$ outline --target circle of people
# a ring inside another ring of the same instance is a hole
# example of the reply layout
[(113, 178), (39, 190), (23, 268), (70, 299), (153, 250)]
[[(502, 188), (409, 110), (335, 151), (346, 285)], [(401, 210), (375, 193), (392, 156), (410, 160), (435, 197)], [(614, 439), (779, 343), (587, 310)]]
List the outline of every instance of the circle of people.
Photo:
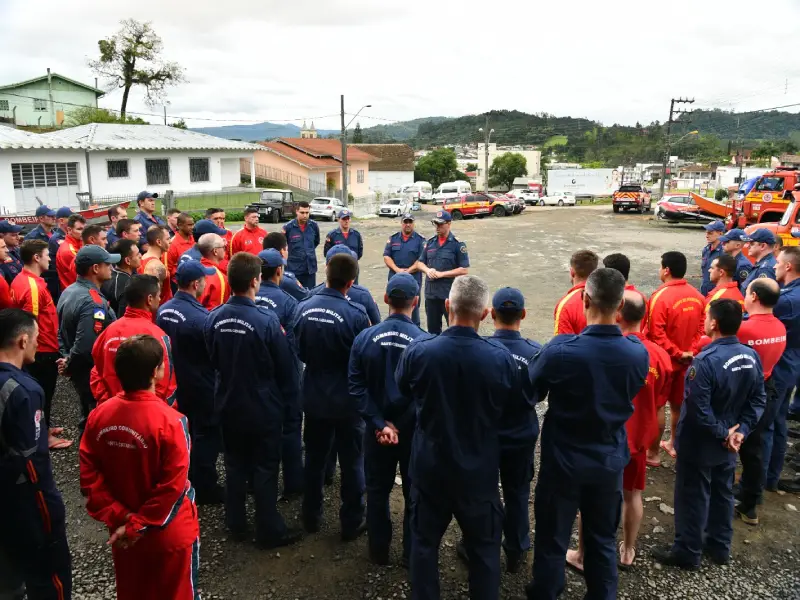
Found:
[[(532, 578), (524, 590), (528, 598), (554, 598), (564, 590), (566, 564), (584, 573), (589, 597), (616, 598), (619, 569), (634, 568), (647, 467), (659, 468), (661, 449), (676, 460), (674, 543), (650, 552), (657, 562), (697, 570), (704, 555), (719, 565), (730, 561), (733, 515), (755, 526), (764, 491), (798, 484), (779, 480), (786, 449), (786, 420), (800, 364), (800, 247), (781, 248), (772, 232), (725, 231), (721, 221), (707, 225), (700, 292), (686, 281), (687, 257), (674, 250), (661, 255), (660, 286), (649, 299), (628, 282), (630, 259), (618, 252), (601, 259), (589, 249), (572, 254), (569, 271), (573, 286), (554, 308), (554, 337), (544, 346), (520, 335), (527, 308), (521, 291), (507, 286), (494, 293), (469, 270), (468, 248), (451, 233), (449, 212), (435, 212), (436, 235), (425, 241), (408, 213), (385, 245), (387, 319), (383, 320), (369, 291), (357, 283), (363, 242), (346, 209), (324, 241), (325, 282), (316, 286), (318, 227), (304, 201), (280, 233), (261, 230), (255, 209), (245, 209), (245, 226), (235, 234), (225, 229), (225, 211), (214, 208), (201, 220), (172, 209), (164, 222), (155, 213), (155, 194), (141, 192), (135, 220), (112, 206), (108, 231), (65, 209), (38, 208), (39, 225), (20, 243), (18, 226), (0, 221), (0, 455), (3, 509), (0, 519), (0, 591), (27, 588), (28, 598), (70, 598), (72, 581), (64, 505), (53, 478), (49, 453), (73, 444), (52, 421), (51, 404), (59, 373), (71, 380), (80, 402), (80, 485), (89, 515), (109, 528), (118, 598), (198, 598), (199, 527), (196, 505), (223, 504), (230, 538), (268, 549), (289, 545), (322, 527), (324, 489), (340, 464), (340, 532), (343, 543), (367, 534), (369, 559), (380, 566), (393, 562), (389, 500), (399, 466), (404, 504), (400, 564), (409, 568), (413, 599), (439, 598), (438, 552), (445, 531), (454, 516), (463, 535), (455, 550), (468, 566), (471, 599), (499, 598), (502, 547), (508, 572), (522, 570), (533, 547)], [(537, 524), (532, 544), (528, 508), (540, 429), (535, 405), (547, 399), (533, 512)], [(279, 499), (301, 498), (301, 528), (288, 526), (278, 510)], [(419, 305), (424, 274), (428, 332), (419, 327)], [(568, 550), (576, 514), (581, 522), (578, 549)], [(245, 509), (248, 492), (255, 495), (255, 519), (251, 527)], [(479, 325), (490, 317), (496, 330), (488, 337), (478, 335)], [(671, 416), (670, 439), (662, 441), (667, 403)], [(226, 468), (223, 488), (216, 468), (220, 452)], [(738, 455), (743, 469), (740, 483), (733, 485)]]

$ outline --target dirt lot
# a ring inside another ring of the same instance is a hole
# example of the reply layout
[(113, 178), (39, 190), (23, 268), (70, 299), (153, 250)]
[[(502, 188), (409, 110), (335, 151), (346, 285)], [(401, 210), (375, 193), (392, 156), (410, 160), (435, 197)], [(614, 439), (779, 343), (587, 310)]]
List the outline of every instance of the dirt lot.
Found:
[[(699, 253), (704, 242), (702, 229), (658, 225), (647, 216), (613, 215), (609, 207), (529, 208), (522, 216), (457, 222), (453, 234), (467, 243), (473, 273), (486, 279), (493, 290), (508, 284), (523, 289), (529, 313), (522, 329), (525, 335), (545, 343), (551, 337), (553, 306), (570, 285), (567, 267), (571, 251), (587, 247), (603, 255), (619, 250), (629, 255), (633, 264), (631, 281), (648, 295), (659, 285), (657, 271), (660, 254), (669, 249), (682, 250), (689, 258), (689, 271), (695, 281), (699, 280)], [(271, 552), (256, 551), (251, 545), (227, 541), (220, 507), (200, 507), (202, 539), (200, 585), (204, 598), (297, 600), (410, 598), (407, 572), (398, 566), (383, 568), (372, 566), (366, 558), (366, 538), (346, 545), (339, 542), (337, 517), (338, 480), (327, 492), (325, 527), (294, 547)], [(800, 552), (800, 516), (786, 507), (787, 503), (800, 507), (800, 498), (769, 493), (761, 512), (762, 525), (753, 529), (736, 521), (733, 561), (727, 568), (705, 564), (701, 571), (689, 574), (656, 565), (649, 556), (649, 548), (672, 541), (673, 518), (659, 509), (660, 503), (672, 507), (673, 464), (666, 459), (661, 469), (649, 470), (646, 509), (635, 570), (620, 575), (620, 598), (643, 599), (682, 598), (800, 598), (800, 579), (797, 575), (797, 557)], [(111, 554), (104, 545), (107, 533), (86, 515), (78, 488), (77, 452), (75, 448), (54, 454), (54, 469), (67, 506), (69, 533), (74, 562), (76, 598), (114, 598)], [(397, 220), (370, 219), (355, 224), (366, 238), (361, 280), (380, 299), (387, 272), (381, 257), (386, 238), (398, 228)], [(467, 598), (467, 571), (455, 558), (456, 525), (451, 525), (441, 550), (442, 598)], [(77, 400), (70, 386), (61, 381), (55, 404), (55, 418), (75, 437), (77, 420)], [(528, 568), (516, 576), (503, 574), (501, 597), (519, 598), (530, 572)], [(580, 577), (568, 572), (564, 598), (582, 598), (586, 590)], [(434, 235), (427, 213), (419, 214), (417, 228), (425, 237)], [(298, 518), (299, 501), (283, 505), (282, 512), (290, 522)], [(393, 560), (399, 560), (400, 528), (396, 518)], [(393, 501), (395, 518), (401, 514), (402, 497), (397, 487)], [(323, 235), (332, 225), (320, 224)], [(487, 323), (481, 332), (489, 334), (491, 325)]]

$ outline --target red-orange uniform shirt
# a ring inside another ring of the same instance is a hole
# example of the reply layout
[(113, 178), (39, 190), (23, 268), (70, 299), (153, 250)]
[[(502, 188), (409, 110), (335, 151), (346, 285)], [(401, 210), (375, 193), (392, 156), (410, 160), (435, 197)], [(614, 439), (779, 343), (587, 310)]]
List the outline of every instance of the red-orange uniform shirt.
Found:
[(657, 408), (664, 404), (664, 397), (669, 387), (672, 370), (670, 358), (665, 351), (652, 341), (646, 339), (642, 333), (631, 334), (640, 339), (647, 349), (650, 361), (648, 374), (644, 385), (633, 399), (634, 411), (626, 423), (626, 427), (629, 449), (632, 455), (647, 449), (659, 435), (659, 428), (657, 420)]
[(230, 296), (230, 288), (225, 274), (220, 270), (218, 265), (203, 257), (200, 261), (204, 266), (214, 268), (217, 272), (206, 277), (206, 287), (200, 299), (200, 303), (207, 309), (210, 310), (220, 305), (225, 303)]
[(233, 234), (230, 244), (230, 255), (232, 256), (239, 252), (247, 252), (251, 254), (256, 255), (263, 250), (263, 240), (266, 235), (265, 231), (259, 227), (252, 230), (245, 227)]
[(190, 236), (188, 240), (182, 236), (182, 235), (179, 231), (171, 240), (167, 253), (166, 264), (170, 279), (174, 279), (179, 261), (181, 255), (192, 248), (195, 244), (194, 239)]
[(76, 268), (74, 263), (77, 253), (83, 245), (82, 241), (76, 240), (70, 236), (66, 236), (63, 242), (59, 246), (56, 256), (56, 268), (62, 291), (77, 280)]
[(44, 279), (30, 271), (23, 269), (15, 278), (12, 283), (10, 293), (13, 306), (31, 313), (37, 320), (39, 328), (38, 345), (38, 352), (49, 353), (59, 353), (58, 334), (58, 323), (56, 307)]
[(554, 311), (554, 335), (565, 334), (580, 334), (586, 326), (586, 319), (583, 308), (583, 303), (582, 292), (585, 287), (585, 283), (581, 283), (572, 287), (562, 299), (557, 304)]
[(739, 289), (739, 286), (734, 280), (726, 284), (719, 285), (716, 287), (706, 295), (706, 310), (711, 301), (722, 299), (732, 299), (738, 301), (743, 307), (744, 303), (744, 299)]
[(646, 333), (646, 337), (664, 349), (673, 361), (673, 369), (689, 366), (678, 362), (683, 352), (691, 351), (703, 333), (705, 301), (701, 293), (683, 279), (677, 279), (662, 285), (651, 295)]

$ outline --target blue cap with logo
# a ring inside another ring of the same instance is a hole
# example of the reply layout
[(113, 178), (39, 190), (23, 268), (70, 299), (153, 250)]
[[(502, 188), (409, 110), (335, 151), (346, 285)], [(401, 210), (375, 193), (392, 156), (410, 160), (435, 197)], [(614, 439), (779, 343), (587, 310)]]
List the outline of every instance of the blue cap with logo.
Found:
[(326, 263), (330, 261), (332, 257), (341, 254), (345, 254), (357, 259), (357, 254), (347, 246), (343, 244), (336, 244), (326, 253), (325, 257)]
[(343, 209), (339, 211), (337, 219), (341, 219), (346, 218), (351, 218), (352, 214), (348, 209)]
[(49, 217), (55, 217), (57, 213), (45, 205), (37, 207), (35, 214), (36, 217), (48, 216)]
[(76, 267), (107, 263), (108, 264), (116, 264), (120, 262), (121, 258), (121, 254), (110, 254), (102, 247), (95, 245), (84, 245), (78, 252), (75, 258), (75, 263)]
[(451, 222), (452, 218), (451, 214), (447, 211), (441, 210), (443, 211), (438, 211), (432, 221), (433, 224), (441, 224)]
[(22, 231), (23, 227), (12, 223), (6, 220), (2, 220), (0, 223), (0, 234), (18, 233)]
[(152, 198), (159, 198), (158, 193), (152, 193), (148, 191), (143, 191), (138, 194), (137, 199), (137, 203), (140, 202), (145, 199)]
[(774, 245), (776, 242), (776, 238), (773, 232), (767, 229), (759, 228), (747, 236), (745, 241), (761, 243), (765, 243), (769, 245)]
[(272, 268), (278, 267), (286, 265), (286, 262), (279, 250), (272, 248), (260, 251), (257, 258), (261, 259), (264, 266)]
[(415, 221), (415, 217), (412, 213), (408, 212), (401, 215), (401, 220), (402, 222), (409, 221)]
[(179, 265), (176, 272), (176, 278), (179, 285), (185, 286), (194, 281), (214, 274), (217, 271), (213, 268), (207, 268), (198, 261), (194, 260), (188, 260)]
[(386, 293), (389, 297), (401, 299), (411, 299), (419, 295), (419, 285), (412, 275), (405, 273), (397, 273), (387, 282)]
[(492, 305), (495, 310), (519, 310), (524, 309), (524, 297), (521, 291), (518, 289), (510, 287), (504, 287), (497, 291), (493, 296)]
[(193, 231), (193, 236), (197, 241), (202, 234), (213, 233), (221, 236), (225, 236), (225, 231), (217, 226), (213, 221), (206, 219), (201, 219), (194, 224)]
[(725, 230), (725, 226), (722, 220), (716, 220), (704, 226), (705, 231), (724, 232)]
[(719, 238), (721, 242), (726, 242), (730, 241), (743, 242), (747, 241), (747, 235), (744, 230), (738, 228), (734, 228), (729, 231), (725, 234)]
[(73, 211), (68, 207), (60, 207), (56, 212), (56, 217), (59, 218), (66, 218), (70, 217), (73, 213)]

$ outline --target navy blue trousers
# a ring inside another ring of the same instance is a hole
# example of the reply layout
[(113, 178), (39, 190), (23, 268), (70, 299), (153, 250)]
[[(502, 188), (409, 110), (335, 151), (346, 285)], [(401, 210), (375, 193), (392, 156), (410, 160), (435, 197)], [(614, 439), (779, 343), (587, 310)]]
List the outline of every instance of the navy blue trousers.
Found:
[(504, 509), (505, 513), (503, 523), (503, 549), (508, 557), (517, 557), (531, 548), (529, 510), (530, 486), (534, 473), (534, 445), (515, 448), (505, 448), (500, 451), (500, 480), (503, 491)]
[(218, 484), (217, 461), (218, 456), (222, 449), (222, 435), (218, 418), (212, 414), (208, 414), (209, 411), (193, 407), (187, 399), (178, 397), (178, 407), (188, 419), (192, 443), (190, 461), (189, 478), (200, 497), (205, 492), (214, 489)]
[(302, 428), (303, 414), (299, 404), (287, 408), (283, 427), (281, 459), (283, 470), (284, 494), (294, 494), (303, 492), (304, 482), (302, 452)]
[(445, 299), (431, 299), (425, 298), (425, 305), (427, 324), (427, 331), (432, 334), (440, 334), (442, 331), (442, 319), (444, 319), (446, 324), (449, 325), (449, 319), (448, 314), (445, 308)]
[(296, 279), (302, 284), (304, 288), (311, 289), (316, 286), (316, 273), (309, 274), (307, 273), (295, 273)]

